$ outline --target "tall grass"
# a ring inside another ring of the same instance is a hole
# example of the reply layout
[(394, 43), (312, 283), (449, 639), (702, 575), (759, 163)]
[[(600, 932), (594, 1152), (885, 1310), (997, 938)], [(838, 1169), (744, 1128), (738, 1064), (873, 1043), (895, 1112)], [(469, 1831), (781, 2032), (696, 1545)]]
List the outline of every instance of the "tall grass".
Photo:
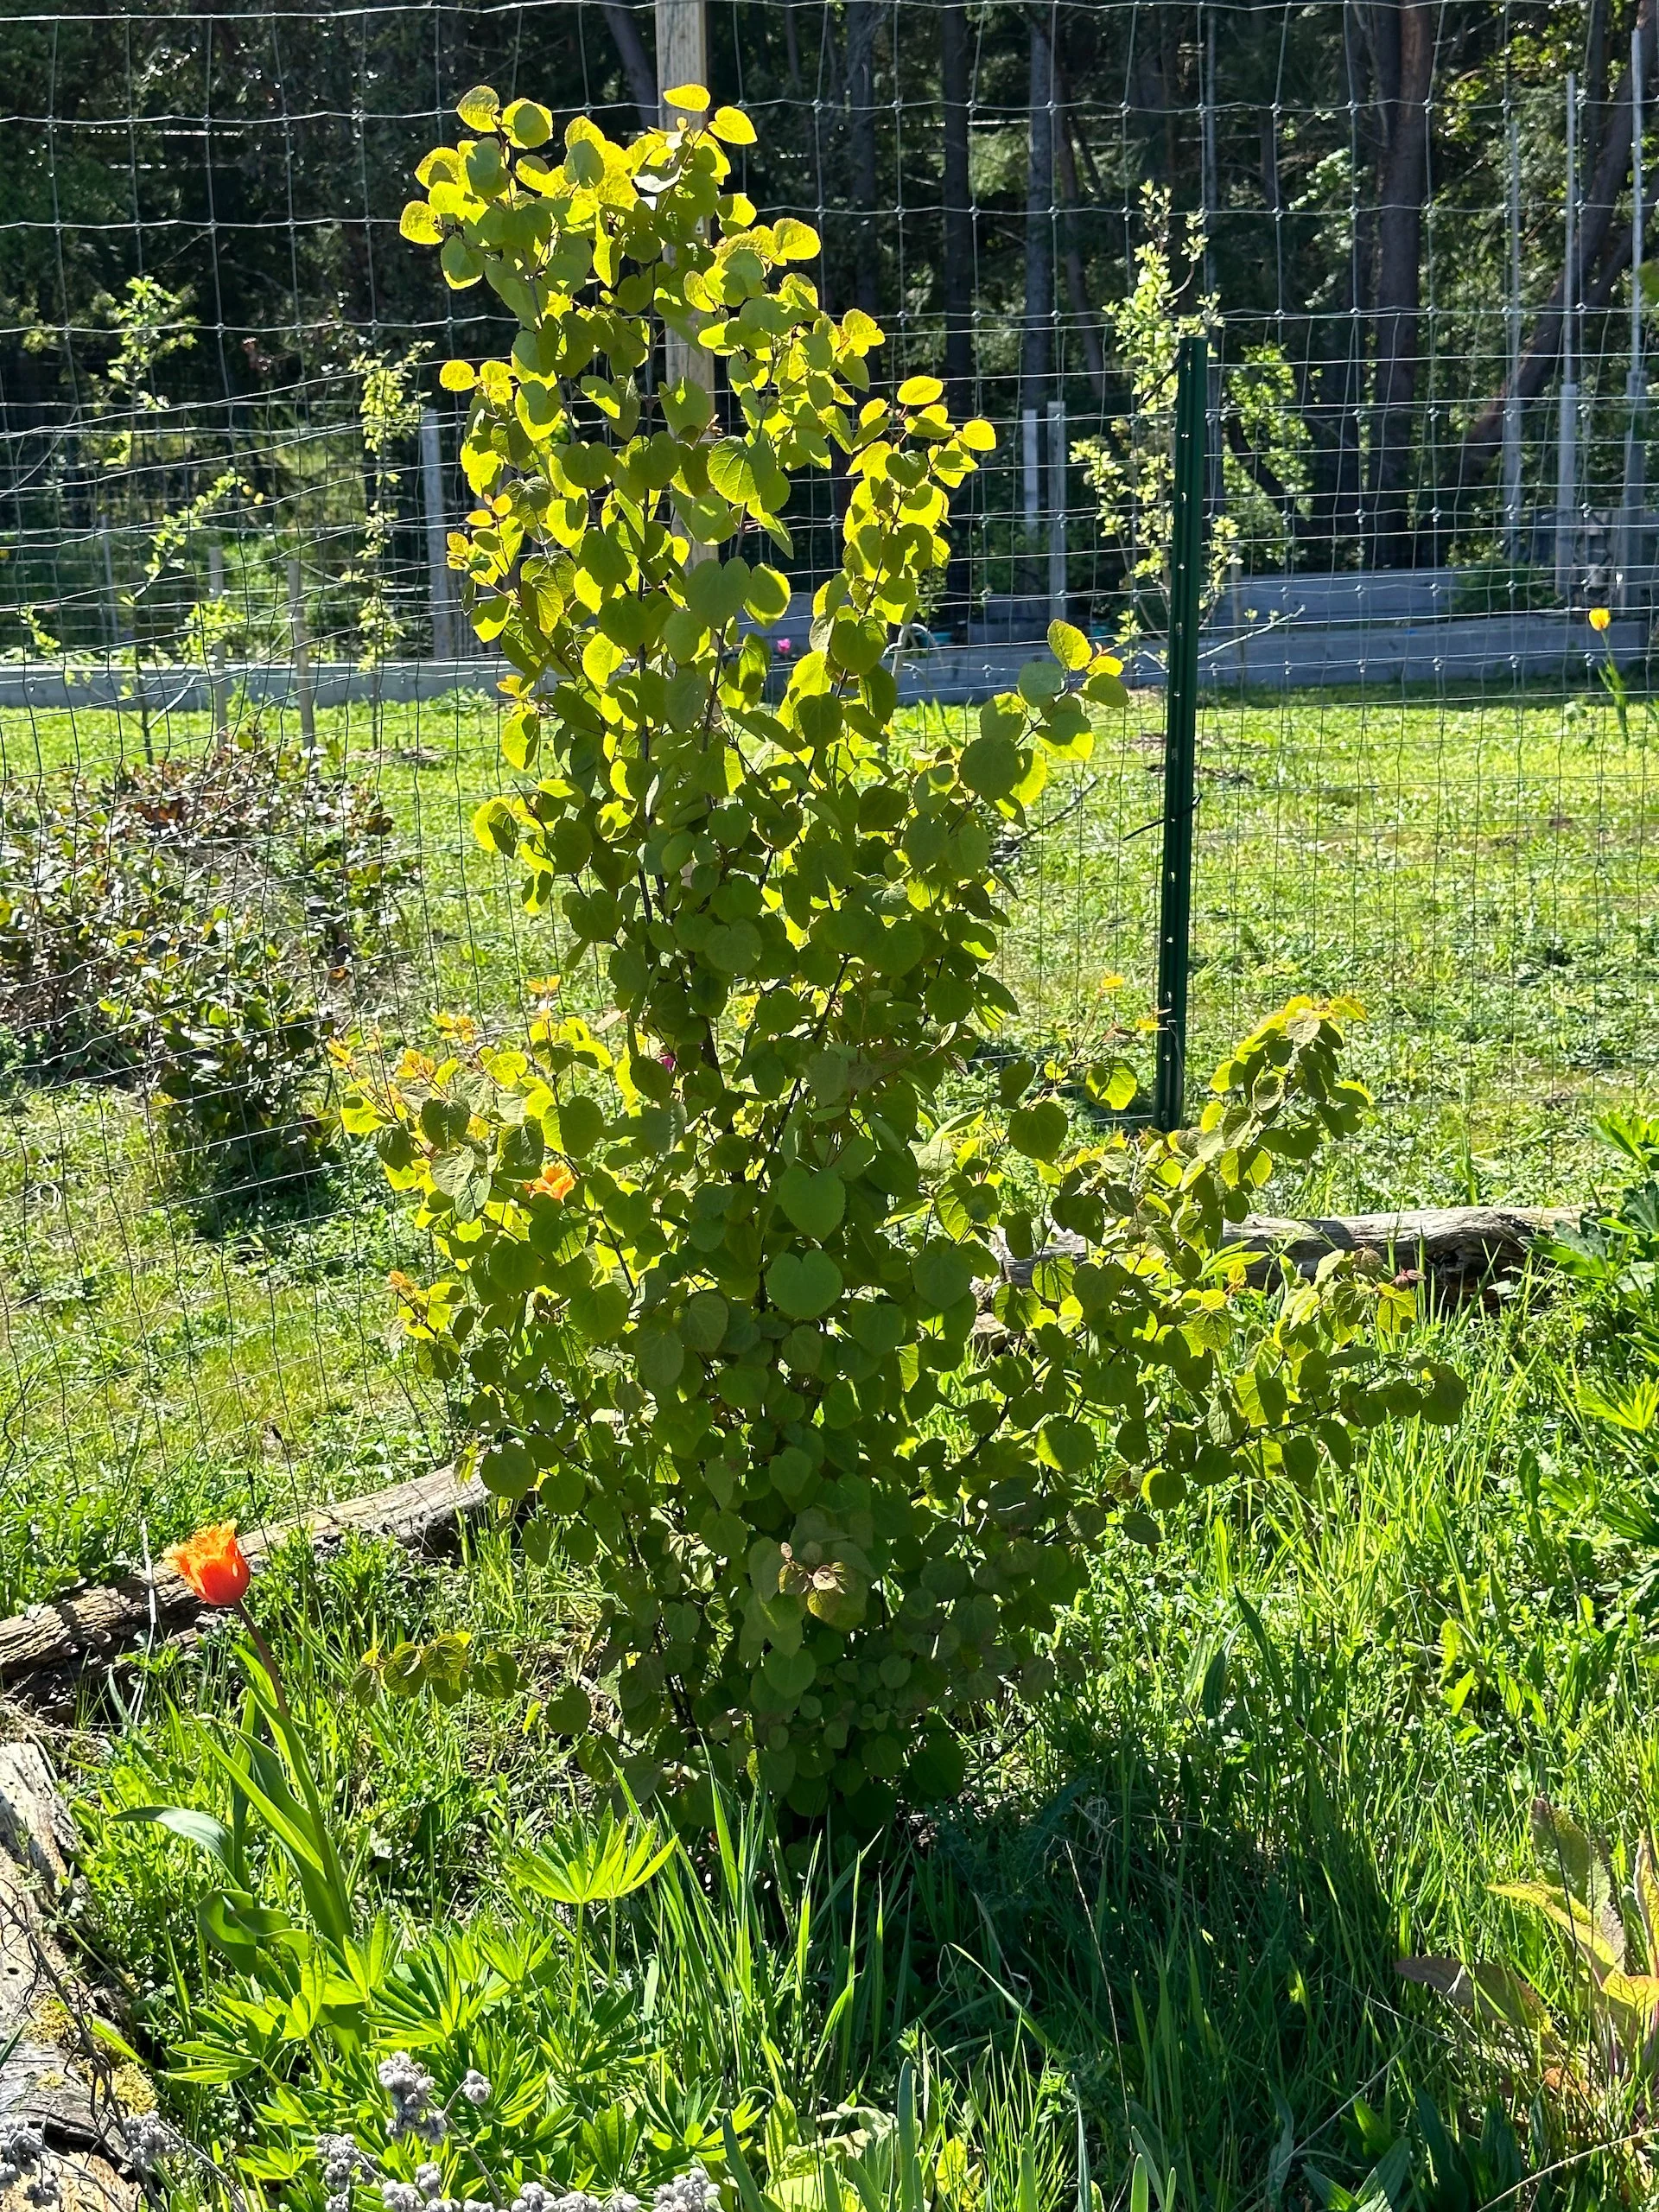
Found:
[[(1586, 1352), (1577, 1305), (1528, 1294), (1503, 1311), (1429, 1325), (1471, 1377), (1471, 1408), (1455, 1432), (1407, 1425), (1375, 1436), (1341, 1495), (1215, 1493), (1156, 1554), (1109, 1541), (1067, 1630), (1057, 1688), (984, 1745), (961, 1806), (861, 1849), (833, 1835), (782, 1837), (758, 1802), (723, 1806), (718, 1827), (620, 1915), (616, 1972), (652, 1987), (659, 2048), (705, 2100), (773, 2115), (751, 2148), (759, 2183), (792, 2172), (854, 2107), (893, 2107), (908, 2063), (938, 2147), (960, 2135), (986, 2205), (1074, 2202), (1083, 2168), (1109, 2201), (1136, 2169), (1184, 2208), (1298, 2203), (1403, 2171), (1400, 2205), (1484, 2201), (1435, 2192), (1441, 2166), (1498, 2176), (1560, 2163), (1553, 2202), (1591, 2204), (1640, 2177), (1595, 2141), (1624, 2133), (1618, 2113), (1548, 2109), (1430, 1995), (1400, 1980), (1395, 1961), (1428, 1951), (1504, 1959), (1554, 2002), (1569, 1986), (1565, 1948), (1487, 1885), (1529, 1870), (1528, 1808), (1543, 1792), (1600, 1834), (1630, 1837), (1649, 1806), (1659, 1690), (1647, 1619), (1626, 1598), (1643, 1564), (1551, 1502), (1584, 1437), (1561, 1410), (1560, 1375)], [(484, 1531), (457, 1568), (415, 1567), (360, 1545), (321, 1571), (298, 1561), (261, 1599), (315, 1729), (363, 1887), (416, 1922), (514, 1909), (501, 1871), (516, 1848), (568, 1818), (586, 1787), (533, 1718), (584, 1615), (579, 1585), (522, 1561), (499, 1532)], [(176, 1861), (156, 1837), (105, 1825), (93, 1811), (92, 1878), (105, 1939), (123, 1956), (168, 1959), (148, 2001), (162, 2043), (185, 2033), (201, 1981)], [(363, 1644), (458, 1622), (519, 1642), (536, 1663), (529, 1707), (346, 1706), (339, 1694)], [(87, 1777), (94, 1805), (200, 1787), (195, 1732), (224, 1695), (220, 1660), (174, 1660), (110, 1766)]]

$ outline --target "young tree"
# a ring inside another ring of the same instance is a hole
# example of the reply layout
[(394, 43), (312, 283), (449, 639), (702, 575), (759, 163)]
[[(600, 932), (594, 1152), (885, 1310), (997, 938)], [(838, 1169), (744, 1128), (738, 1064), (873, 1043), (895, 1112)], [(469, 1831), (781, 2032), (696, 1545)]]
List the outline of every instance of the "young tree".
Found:
[[(1453, 1415), (1459, 1385), (1426, 1361), (1376, 1354), (1410, 1300), (1345, 1257), (1255, 1315), (1221, 1259), (1224, 1232), (1272, 1168), (1352, 1123), (1363, 1096), (1335, 1066), (1345, 1007), (1294, 1002), (1229, 1058), (1196, 1131), (1073, 1139), (1056, 1079), (1013, 1055), (976, 1101), (968, 1071), (1019, 1009), (994, 970), (1001, 930), (993, 838), (1024, 821), (1053, 757), (1087, 757), (1092, 707), (1123, 702), (1116, 665), (1065, 623), (970, 735), (903, 739), (886, 651), (948, 558), (950, 497), (994, 442), (985, 423), (951, 423), (934, 377), (869, 391), (879, 328), (857, 308), (834, 321), (804, 271), (819, 242), (802, 222), (760, 223), (723, 150), (753, 139), (747, 117), (679, 87), (683, 123), (620, 147), (579, 117), (555, 155), (547, 110), (480, 88), (461, 102), (462, 137), (428, 156), (404, 224), (461, 289), (486, 280), (520, 326), (509, 355), (443, 372), (474, 397), (463, 460), (478, 505), (454, 543), (480, 631), (509, 661), (505, 747), (523, 780), (478, 810), (475, 834), (519, 867), (526, 911), (567, 978), (588, 967), (616, 1011), (613, 1046), (556, 1001), (520, 1042), (369, 1071), (345, 1112), (421, 1205), (446, 1264), (433, 1285), (397, 1282), (408, 1331), (455, 1392), (492, 1491), (539, 1499), (538, 1540), (592, 1567), (601, 1622), (594, 1688), (571, 1720), (596, 1775), (625, 1758), (635, 1789), (743, 1767), (809, 1816), (838, 1796), (864, 1821), (960, 1780), (952, 1726), (1046, 1679), (1055, 1624), (1109, 1515), (1155, 1540), (1154, 1511), (1237, 1470), (1306, 1485), (1346, 1457), (1354, 1425), (1402, 1408)], [(811, 645), (769, 703), (764, 629), (783, 614), (789, 481), (842, 455), (852, 482), (840, 569), (817, 593)], [(734, 416), (722, 430), (701, 383), (639, 384), (666, 325), (723, 359)], [(1088, 1077), (1103, 1103), (1127, 1105), (1134, 1079), (1108, 1063)], [(1031, 1261), (1025, 1280), (1004, 1279), (997, 1246)]]

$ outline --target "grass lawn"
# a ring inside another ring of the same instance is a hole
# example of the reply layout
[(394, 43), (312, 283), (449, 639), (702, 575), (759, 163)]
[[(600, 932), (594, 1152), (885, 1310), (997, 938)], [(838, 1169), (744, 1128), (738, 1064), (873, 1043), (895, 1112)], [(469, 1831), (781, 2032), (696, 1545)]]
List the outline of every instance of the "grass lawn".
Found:
[[(709, 2108), (747, 2113), (752, 2167), (786, 2208), (794, 2141), (880, 2132), (906, 2061), (921, 2072), (932, 2212), (1029, 2202), (1049, 2212), (1077, 2203), (1078, 2128), (1104, 2205), (1123, 2204), (1137, 2153), (1181, 2208), (1507, 2206), (1522, 2174), (1559, 2163), (1554, 2188), (1528, 2185), (1519, 2202), (1580, 2208), (1650, 2200), (1640, 2171), (1593, 2150), (1646, 2124), (1637, 2084), (1542, 2104), (1444, 2004), (1401, 1982), (1395, 1961), (1414, 1952), (1494, 1960), (1526, 1976), (1564, 2022), (1574, 2018), (1574, 1970), (1558, 1936), (1488, 1885), (1537, 1874), (1527, 1811), (1542, 1792), (1616, 1845), (1623, 1880), (1655, 1789), (1659, 1663), (1648, 1614), (1630, 1595), (1653, 1549), (1615, 1537), (1599, 1517), (1601, 1450), (1565, 1409), (1568, 1363), (1600, 1374), (1620, 1359), (1573, 1299), (1560, 1299), (1434, 1329), (1473, 1384), (1462, 1428), (1389, 1430), (1363, 1452), (1351, 1482), (1315, 1506), (1235, 1491), (1207, 1494), (1155, 1555), (1109, 1535), (1065, 1632), (1057, 1685), (976, 1748), (963, 1804), (866, 1852), (785, 1846), (761, 1814), (734, 1811), (734, 1856), (661, 1878), (605, 1920), (606, 2013), (572, 1984), (567, 1927), (528, 2018), (511, 2017), (570, 2103), (569, 2134), (543, 2154), (568, 2187), (598, 2154), (577, 2120), (642, 2095), (652, 2118), (627, 2136), (632, 2173), (683, 2163)], [(452, 1924), (547, 1935), (548, 1909), (518, 1884), (519, 1853), (545, 1840), (581, 1837), (582, 1782), (541, 1715), (582, 1631), (581, 1589), (481, 1531), (456, 1567), (416, 1567), (361, 1543), (320, 1569), (291, 1555), (257, 1592), (353, 1859), (362, 1904), (410, 1930), (435, 1987)], [(235, 1676), (221, 1643), (156, 1660), (141, 1721), (80, 1775), (99, 1940), (130, 1972), (152, 2046), (173, 2056), (238, 2031), (189, 1917), (217, 1870), (173, 1837), (111, 1821), (123, 1806), (173, 1801), (225, 1811), (202, 1732), (235, 1707)], [(464, 1626), (524, 1653), (530, 1681), (509, 1704), (353, 1706), (345, 1691), (365, 1645)], [(174, 2106), (220, 2149), (290, 2141), (300, 2122), (281, 2053), (234, 2091), (179, 2084)], [(351, 2094), (321, 2050), (306, 2069), (308, 2127), (344, 2111)], [(453, 2068), (503, 2048), (456, 1999), (441, 2048)], [(394, 1988), (380, 2033), (402, 2042), (413, 2012)], [(262, 1894), (292, 1901), (274, 1853), (261, 1863)], [(1388, 2158), (1390, 2190), (1365, 2196), (1365, 2177)]]
[[(1642, 2164), (1595, 2147), (1648, 2124), (1637, 2081), (1534, 2107), (1529, 2082), (1394, 1967), (1406, 1953), (1499, 1959), (1570, 2021), (1575, 1975), (1559, 1939), (1489, 1885), (1536, 1872), (1527, 1810), (1541, 1791), (1618, 1844), (1620, 1879), (1659, 1794), (1659, 1655), (1646, 1609), (1659, 1530), (1653, 1441), (1585, 1418), (1577, 1385), (1629, 1379), (1617, 1323), (1574, 1295), (1525, 1290), (1504, 1306), (1420, 1324), (1472, 1384), (1460, 1428), (1386, 1427), (1324, 1498), (1198, 1492), (1155, 1555), (1110, 1532), (1066, 1629), (1058, 1680), (976, 1752), (963, 1804), (854, 1857), (734, 1808), (731, 1848), (678, 1861), (588, 1927), (524, 1887), (524, 1850), (580, 1831), (585, 1786), (546, 1710), (587, 1628), (582, 1580), (482, 1529), (453, 1565), (420, 1564), (357, 1542), (323, 1566), (289, 1554), (255, 1592), (312, 1744), (363, 1913), (383, 1912), (417, 1962), (385, 1994), (384, 2048), (430, 2030), (433, 2065), (527, 2061), (531, 2101), (562, 2085), (536, 2140), (549, 2186), (607, 2188), (722, 2159), (721, 2114), (785, 2212), (859, 2212), (857, 2194), (823, 2195), (803, 2145), (887, 2142), (906, 2067), (917, 2092), (932, 2212), (1095, 2210), (1079, 2180), (1079, 2143), (1103, 2208), (1128, 2201), (1139, 2156), (1162, 2212), (1359, 2204), (1372, 2211), (1645, 2201)], [(1353, 1057), (1379, 1102), (1374, 1123), (1312, 1179), (1266, 1192), (1274, 1208), (1582, 1198), (1611, 1179), (1593, 1115), (1655, 1094), (1659, 774), (1593, 706), (1228, 701), (1205, 714), (1195, 899), (1194, 1064), (1297, 990), (1352, 992), (1370, 1010)], [(141, 1099), (118, 1088), (12, 1081), (0, 1154), (0, 1276), (7, 1342), (0, 1606), (141, 1560), (206, 1517), (257, 1518), (427, 1467), (448, 1447), (442, 1408), (388, 1350), (387, 1270), (423, 1268), (422, 1243), (370, 1161), (343, 1159), (305, 1187), (211, 1209), (172, 1190)], [(63, 1743), (89, 1837), (90, 1927), (130, 1993), (147, 2053), (198, 2070), (168, 2097), (215, 2152), (299, 2158), (318, 2127), (352, 2124), (355, 2059), (286, 2029), (235, 2084), (212, 2073), (214, 2037), (251, 2035), (190, 1916), (220, 1873), (177, 1835), (111, 1815), (159, 1801), (230, 1811), (206, 1734), (237, 1710), (238, 1684), (222, 1638), (152, 1661), (139, 1715), (110, 1745)], [(1078, 1044), (1110, 1030), (1145, 1065), (1157, 893), (1158, 706), (1143, 700), (1038, 805), (1039, 834), (1004, 853), (1012, 922), (1002, 952), (1033, 1043)], [(459, 698), (433, 707), (322, 715), (324, 733), (375, 773), (420, 861), (402, 961), (361, 1014), (381, 1032), (429, 1043), (439, 1007), (510, 1029), (551, 957), (467, 819), (499, 777), (490, 704)], [(506, 1702), (353, 1704), (346, 1692), (364, 1649), (459, 1627), (513, 1647), (528, 1679)], [(8, 781), (113, 768), (136, 732), (115, 715), (8, 715), (0, 728)], [(275, 1852), (254, 1869), (267, 1902), (296, 1901)], [(603, 1003), (589, 970), (563, 985), (590, 1012)], [(441, 2037), (409, 1994), (440, 1991)], [(321, 2205), (308, 2171), (290, 2201)]]
[[(1352, 1057), (1378, 1108), (1362, 1139), (1267, 1194), (1281, 1211), (1495, 1200), (1576, 1202), (1596, 1183), (1595, 1113), (1654, 1095), (1659, 1058), (1659, 761), (1594, 704), (1504, 697), (1468, 703), (1316, 698), (1213, 703), (1201, 723), (1191, 1061), (1197, 1087), (1230, 1040), (1295, 991), (1352, 993), (1368, 1009)], [(0, 1314), (6, 1335), (0, 1608), (136, 1561), (216, 1506), (255, 1519), (427, 1467), (446, 1449), (441, 1410), (387, 1352), (386, 1271), (421, 1267), (421, 1243), (367, 1162), (343, 1163), (317, 1184), (211, 1217), (171, 1193), (142, 1098), (118, 1088), (11, 1081), (0, 1127)], [(1144, 695), (1102, 731), (1089, 766), (1059, 771), (1033, 811), (1036, 832), (1005, 853), (1011, 920), (1002, 956), (1034, 1043), (1077, 1044), (1109, 1033), (1149, 1071), (1142, 1018), (1154, 998), (1161, 784), (1161, 702)], [(468, 1012), (494, 1030), (512, 1027), (551, 962), (545, 930), (524, 921), (512, 869), (472, 838), (471, 810), (505, 780), (490, 700), (461, 693), (421, 706), (323, 711), (320, 733), (378, 782), (421, 871), (406, 899), (407, 949), (361, 1017), (385, 1034), (431, 1043), (434, 1011)], [(68, 772), (107, 776), (140, 742), (130, 715), (0, 711), (0, 775), (13, 791)], [(156, 727), (158, 750), (201, 745), (206, 718), (183, 715)], [(591, 1014), (605, 1003), (592, 966), (563, 986)]]

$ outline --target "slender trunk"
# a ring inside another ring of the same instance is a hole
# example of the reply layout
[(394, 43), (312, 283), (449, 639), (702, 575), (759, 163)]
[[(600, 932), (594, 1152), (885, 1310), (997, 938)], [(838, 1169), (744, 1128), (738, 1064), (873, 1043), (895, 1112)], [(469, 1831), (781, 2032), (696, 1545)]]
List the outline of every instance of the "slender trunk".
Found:
[(964, 0), (944, 0), (939, 10), (943, 111), (943, 288), (945, 331), (945, 372), (951, 412), (959, 418), (972, 411), (975, 365), (973, 318), (975, 238), (969, 168), (969, 111), (970, 92), (968, 33)]
[(1591, 0), (1586, 43), (1582, 160), (1586, 171), (1593, 171), (1605, 120), (1608, 84), (1607, 0)]
[(1052, 363), (1054, 150), (1053, 56), (1046, 27), (1033, 18), (1030, 25), (1029, 154), (1026, 243), (1025, 299), (1020, 367), (1020, 406), (1041, 410), (1048, 396)]
[(1085, 368), (1097, 406), (1104, 407), (1106, 393), (1105, 366), (1097, 310), (1088, 296), (1079, 232), (1079, 186), (1068, 111), (1063, 105), (1057, 118), (1056, 158), (1063, 211), (1063, 261), (1069, 308), (1077, 330)]
[[(1631, 86), (1628, 67), (1620, 78), (1579, 229), (1580, 294), (1586, 304), (1610, 287), (1628, 261), (1631, 244), (1628, 226), (1613, 234), (1614, 208), (1628, 177), (1631, 150)], [(1525, 401), (1538, 397), (1549, 378), (1560, 349), (1567, 271), (1560, 271), (1522, 353), (1514, 385), (1516, 395)], [(1508, 378), (1497, 396), (1484, 405), (1469, 426), (1459, 451), (1452, 494), (1457, 508), (1487, 474), (1500, 448), (1505, 400), (1510, 395)], [(1654, 65), (1656, 0), (1641, 0), (1636, 24), (1641, 34), (1641, 64), (1644, 83), (1651, 83)]]
[(784, 0), (783, 11), (786, 61), (791, 89), (798, 93), (802, 88), (801, 65), (798, 35), (795, 13), (796, 0)]
[[(969, 164), (970, 64), (965, 0), (944, 0), (939, 10), (943, 119), (942, 226), (944, 362), (948, 403), (953, 416), (963, 421), (975, 411), (976, 362), (973, 313), (976, 250)], [(948, 627), (963, 635), (972, 607), (965, 506), (951, 534), (951, 553), (945, 580), (944, 617)], [(976, 496), (971, 481), (962, 488), (969, 499)]]
[(633, 8), (624, 0), (601, 0), (602, 10), (644, 129), (650, 130), (657, 126), (660, 113), (655, 67), (645, 49)]
[(1419, 355), (1423, 216), (1427, 181), (1427, 106), (1434, 62), (1434, 0), (1395, 0), (1378, 27), (1379, 77), (1384, 92), (1385, 147), (1378, 210), (1376, 316), (1376, 374), (1371, 463), (1373, 566), (1406, 566), (1411, 559), (1409, 501)]
[(853, 198), (855, 210), (855, 302), (867, 314), (875, 317), (880, 308), (880, 261), (876, 213), (877, 160), (874, 85), (874, 53), (879, 19), (877, 0), (848, 0), (846, 13), (847, 69)]

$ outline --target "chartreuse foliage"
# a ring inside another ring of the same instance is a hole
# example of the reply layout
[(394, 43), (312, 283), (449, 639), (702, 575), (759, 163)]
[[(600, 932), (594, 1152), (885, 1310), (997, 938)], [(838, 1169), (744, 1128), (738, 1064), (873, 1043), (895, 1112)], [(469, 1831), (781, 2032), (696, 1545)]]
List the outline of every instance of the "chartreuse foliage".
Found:
[[(895, 1790), (948, 1791), (962, 1771), (948, 1723), (1044, 1676), (1053, 1627), (1109, 1510), (1155, 1536), (1148, 1513), (1243, 1469), (1306, 1484), (1388, 1412), (1456, 1413), (1449, 1376), (1374, 1353), (1409, 1302), (1341, 1260), (1252, 1326), (1221, 1243), (1273, 1166), (1353, 1125), (1363, 1096), (1336, 1070), (1344, 1007), (1298, 1002), (1258, 1030), (1220, 1071), (1199, 1131), (1073, 1145), (1066, 1111), (1021, 1063), (1002, 1069), (996, 1107), (945, 1118), (943, 1091), (1017, 1009), (1000, 981), (993, 836), (1024, 819), (1053, 755), (1087, 753), (1090, 702), (1121, 697), (1116, 667), (1065, 623), (965, 744), (899, 760), (885, 647), (947, 555), (948, 496), (993, 441), (985, 423), (950, 424), (931, 377), (860, 403), (878, 330), (859, 313), (832, 320), (798, 268), (817, 248), (802, 224), (759, 225), (721, 151), (751, 126), (683, 87), (684, 125), (618, 147), (579, 118), (552, 159), (545, 111), (476, 92), (461, 107), (468, 136), (427, 157), (404, 233), (435, 243), (451, 285), (486, 279), (523, 325), (510, 359), (445, 370), (451, 387), (476, 388), (464, 462), (480, 504), (450, 553), (470, 579), (477, 626), (512, 662), (507, 748), (524, 782), (479, 810), (477, 834), (523, 867), (523, 900), (566, 972), (594, 949), (620, 1014), (608, 1045), (554, 1005), (517, 1047), (365, 1075), (348, 1115), (420, 1204), (448, 1268), (430, 1289), (400, 1284), (409, 1332), (467, 1400), (486, 1483), (507, 1497), (539, 1492), (537, 1528), (596, 1571), (606, 1633), (594, 1672), (615, 1700), (575, 1714), (594, 1771), (631, 1745), (635, 1784), (684, 1769), (701, 1740), (812, 1815), (836, 1792), (876, 1817)], [(762, 629), (785, 610), (784, 576), (744, 554), (763, 537), (786, 550), (789, 479), (840, 454), (849, 481), (842, 570), (817, 593), (812, 647), (768, 705)], [(661, 324), (725, 363), (729, 425), (695, 381), (640, 385)], [(999, 1276), (998, 1236), (1029, 1255), (1054, 1224), (1088, 1244), (996, 1292), (993, 1334), (976, 1325), (976, 1282)], [(1123, 1071), (1100, 1070), (1101, 1093), (1123, 1103)]]

